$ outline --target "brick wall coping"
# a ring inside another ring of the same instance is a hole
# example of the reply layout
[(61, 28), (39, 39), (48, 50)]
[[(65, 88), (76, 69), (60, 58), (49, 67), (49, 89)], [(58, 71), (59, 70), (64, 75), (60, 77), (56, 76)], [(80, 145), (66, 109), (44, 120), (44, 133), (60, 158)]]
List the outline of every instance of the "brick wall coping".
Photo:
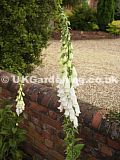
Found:
[[(108, 136), (113, 139), (120, 140), (120, 130), (119, 123), (113, 122), (110, 123), (110, 122), (105, 119), (102, 118), (102, 114), (104, 113), (104, 109), (100, 109), (95, 107), (90, 104), (83, 102), (82, 103), (79, 99), (78, 101), (81, 108), (81, 115), (79, 119), (80, 123), (81, 123), (90, 128), (105, 136)], [(54, 111), (54, 112), (59, 113), (59, 110), (56, 108), (61, 104), (59, 104), (57, 95), (55, 90), (51, 87), (46, 86), (42, 84), (25, 84), (24, 87), (25, 98), (31, 100), (29, 101), (35, 102)], [(1, 87), (11, 92), (15, 99), (16, 94), (17, 94), (18, 85), (15, 83), (13, 83), (12, 76), (13, 74), (7, 72), (2, 70), (0, 70), (0, 87)], [(3, 76), (4, 77), (8, 77), (9, 81), (5, 83), (2, 83)]]

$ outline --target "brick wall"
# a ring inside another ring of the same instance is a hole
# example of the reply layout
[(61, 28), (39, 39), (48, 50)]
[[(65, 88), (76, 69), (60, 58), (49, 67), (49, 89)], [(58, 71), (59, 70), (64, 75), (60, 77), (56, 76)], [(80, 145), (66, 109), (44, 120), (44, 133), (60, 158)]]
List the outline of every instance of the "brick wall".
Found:
[[(25, 100), (25, 104), (24, 121), (21, 125), (27, 132), (27, 139), (24, 145), (24, 150), (28, 153), (34, 155), (37, 153), (37, 155), (42, 155), (49, 160), (64, 160), (64, 149), (65, 147), (63, 139), (64, 136), (61, 124), (63, 119), (63, 115), (58, 112), (60, 111), (56, 108), (59, 106), (58, 99), (56, 95), (56, 91), (50, 87), (40, 84), (24, 84)], [(83, 150), (81, 160), (120, 160), (120, 129), (117, 123), (109, 123), (106, 119), (102, 119), (101, 113), (103, 113), (103, 110), (98, 110), (95, 106), (79, 101), (82, 113), (79, 119), (80, 123), (79, 132), (79, 136), (82, 140), (86, 147)], [(14, 102), (18, 87), (17, 85), (12, 82), (11, 74), (0, 70), (0, 99), (6, 99), (10, 98)], [(9, 82), (2, 83), (4, 77), (9, 77)]]

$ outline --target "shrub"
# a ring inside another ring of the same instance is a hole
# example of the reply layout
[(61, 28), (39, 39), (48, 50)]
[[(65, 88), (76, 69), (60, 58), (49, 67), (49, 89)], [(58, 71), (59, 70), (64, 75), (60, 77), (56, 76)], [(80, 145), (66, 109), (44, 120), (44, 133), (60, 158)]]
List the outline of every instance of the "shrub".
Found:
[(45, 47), (49, 36), (49, 26), (50, 20), (52, 17), (54, 9), (54, 1), (48, 0), (16, 0), (18, 1), (12, 0), (0, 0), (0, 68), (9, 70), (13, 72), (17, 72), (18, 71), (24, 74), (29, 71), (33, 63), (34, 64), (38, 64), (38, 62), (40, 62), (39, 58), (42, 48)]
[(120, 20), (120, 0), (115, 0), (115, 18), (114, 16), (115, 20)]
[(108, 25), (108, 27), (107, 31), (111, 33), (116, 35), (120, 35), (120, 20), (118, 21), (114, 21)]
[(0, 110), (0, 160), (11, 160), (9, 159), (16, 160), (22, 160), (23, 154), (23, 153), (20, 149), (20, 147), (25, 138), (25, 132), (17, 126), (15, 125), (20, 122), (20, 118), (12, 111), (10, 106), (7, 105), (5, 108), (1, 109)]
[(106, 26), (107, 28), (108, 24), (112, 22), (114, 18), (114, 0), (100, 0), (98, 1), (97, 10), (97, 19), (100, 30), (105, 31), (106, 31)]
[(66, 9), (65, 10), (65, 15), (66, 13), (67, 17), (71, 17), (73, 15), (72, 10)]
[(90, 8), (88, 7), (84, 7), (80, 6), (76, 8), (73, 10), (73, 16), (72, 14), (69, 18), (71, 24), (71, 28), (75, 30), (79, 30), (86, 31), (94, 30), (94, 28), (93, 28), (96, 24), (96, 12)]

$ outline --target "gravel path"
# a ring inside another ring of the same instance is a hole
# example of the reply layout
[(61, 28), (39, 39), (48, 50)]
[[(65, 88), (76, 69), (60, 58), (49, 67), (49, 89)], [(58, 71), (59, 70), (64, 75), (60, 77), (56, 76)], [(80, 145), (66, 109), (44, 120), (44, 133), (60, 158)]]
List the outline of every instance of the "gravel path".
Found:
[[(74, 53), (74, 59), (73, 61), (76, 67), (78, 73), (78, 77), (83, 79), (83, 77), (85, 81), (84, 85), (80, 85), (77, 92), (78, 96), (81, 101), (87, 102), (101, 108), (106, 107), (111, 107), (115, 109), (116, 107), (116, 109), (120, 108), (120, 39), (107, 39), (103, 40), (83, 40), (73, 41)], [(57, 76), (59, 72), (59, 63), (58, 65), (60, 46), (61, 46), (59, 41), (54, 40), (49, 42), (49, 44), (48, 48), (43, 51), (43, 62), (42, 66), (36, 67), (34, 71), (33, 70), (32, 75), (36, 75), (39, 77), (46, 77)], [(98, 83), (97, 77), (102, 78), (101, 80), (104, 81), (104, 85), (103, 83)], [(111, 82), (111, 84), (107, 84), (108, 80), (112, 75)], [(94, 81), (97, 81), (97, 82), (92, 83), (91, 78), (94, 78)], [(107, 81), (105, 78), (107, 77)], [(90, 81), (91, 83), (89, 83), (89, 79)]]

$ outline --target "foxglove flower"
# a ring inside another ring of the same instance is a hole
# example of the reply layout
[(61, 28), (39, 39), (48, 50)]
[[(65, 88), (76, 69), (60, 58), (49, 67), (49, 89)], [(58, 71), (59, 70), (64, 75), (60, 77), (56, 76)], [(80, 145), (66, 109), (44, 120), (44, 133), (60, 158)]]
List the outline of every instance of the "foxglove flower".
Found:
[(78, 104), (76, 95), (75, 94), (75, 90), (73, 86), (70, 86), (70, 79), (67, 77), (64, 81), (64, 83), (58, 85), (58, 97), (60, 98), (59, 101), (61, 104), (59, 108), (57, 108), (61, 111), (60, 112), (64, 111), (64, 114), (65, 116), (70, 118), (71, 122), (73, 122), (75, 128), (79, 127), (78, 126), (78, 121), (77, 117), (78, 117), (80, 113), (80, 109)]
[(18, 116), (22, 113), (25, 108), (25, 104), (22, 96), (21, 99), (17, 102), (16, 107), (16, 112)]
[(23, 88), (22, 79), (19, 83), (18, 96), (17, 94), (16, 100), (17, 104), (16, 102), (16, 112), (18, 116), (22, 113), (25, 108), (25, 105), (23, 97), (25, 96), (24, 91), (23, 93)]

